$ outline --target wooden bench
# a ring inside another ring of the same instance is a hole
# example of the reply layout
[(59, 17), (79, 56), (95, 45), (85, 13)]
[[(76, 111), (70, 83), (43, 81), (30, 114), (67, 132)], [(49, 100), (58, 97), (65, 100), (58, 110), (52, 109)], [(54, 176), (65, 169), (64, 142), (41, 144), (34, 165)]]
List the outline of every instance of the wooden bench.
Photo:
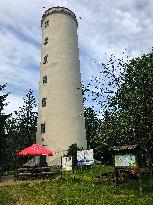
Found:
[(22, 167), (20, 168), (19, 168), (17, 172), (18, 172), (16, 176), (16, 177), (20, 178), (33, 177), (50, 176), (54, 174), (55, 173), (50, 171), (50, 167)]
[(18, 175), (22, 176), (25, 175), (32, 175), (32, 173), (28, 173), (24, 172), (26, 173), (19, 173)]

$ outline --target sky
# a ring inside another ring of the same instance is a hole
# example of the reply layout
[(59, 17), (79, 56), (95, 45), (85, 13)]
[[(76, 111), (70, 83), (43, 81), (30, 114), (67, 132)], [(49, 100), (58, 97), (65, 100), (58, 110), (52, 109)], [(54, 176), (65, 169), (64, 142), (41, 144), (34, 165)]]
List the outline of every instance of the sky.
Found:
[(52, 0), (1, 0), (0, 5), (0, 84), (8, 83), (5, 92), (11, 92), (8, 98), (9, 104), (4, 111), (7, 113), (13, 112), (23, 105), (23, 100), (29, 89), (33, 89), (36, 100), (38, 100), (39, 90), (39, 76), (41, 49), (41, 29), (40, 22), (44, 11), (54, 6), (63, 6), (68, 8), (75, 13), (79, 23), (78, 30), (78, 38), (80, 54), (80, 66), (82, 78), (82, 81), (87, 82), (89, 81), (92, 75), (96, 76), (101, 68), (100, 63), (106, 63), (109, 59), (111, 54), (115, 54), (116, 58), (121, 58), (125, 49), (127, 53), (131, 58), (140, 56), (141, 54), (150, 52), (153, 46), (153, 0), (104, 0)]

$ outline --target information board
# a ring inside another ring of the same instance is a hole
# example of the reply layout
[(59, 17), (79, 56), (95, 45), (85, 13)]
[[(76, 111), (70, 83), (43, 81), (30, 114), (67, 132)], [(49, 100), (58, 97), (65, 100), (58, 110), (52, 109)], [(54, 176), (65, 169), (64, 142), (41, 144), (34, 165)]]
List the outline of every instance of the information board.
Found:
[(115, 166), (118, 167), (136, 167), (136, 159), (135, 155), (129, 154), (125, 155), (115, 155)]
[(77, 160), (78, 164), (83, 165), (92, 165), (94, 162), (93, 153), (93, 149), (89, 149), (91, 150), (87, 150), (77, 151)]
[(72, 157), (66, 157), (62, 156), (61, 159), (62, 166), (61, 164), (62, 168), (62, 171), (72, 171)]

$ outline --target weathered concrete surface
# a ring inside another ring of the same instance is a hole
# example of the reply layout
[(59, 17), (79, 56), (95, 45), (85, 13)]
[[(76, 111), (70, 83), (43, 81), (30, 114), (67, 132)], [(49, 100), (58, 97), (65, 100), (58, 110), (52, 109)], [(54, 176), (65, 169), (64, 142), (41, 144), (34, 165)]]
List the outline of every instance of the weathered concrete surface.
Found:
[[(80, 67), (78, 43), (77, 28), (77, 21), (74, 14), (69, 10), (65, 8), (57, 8), (59, 7), (47, 10), (42, 19), (42, 38), (41, 61), (40, 69), (39, 102), (38, 128), (37, 131), (37, 143), (44, 145), (48, 145), (45, 147), (54, 151), (55, 156), (47, 158), (49, 165), (56, 164), (60, 164), (60, 155), (67, 152), (66, 151), (71, 144), (77, 143), (78, 146), (82, 146), (86, 149), (86, 138), (83, 105), (82, 90), (80, 82), (81, 82)], [(41, 134), (41, 124), (45, 122), (45, 133)], [(42, 107), (42, 98), (46, 98), (47, 102), (45, 107)], [(48, 63), (43, 64), (44, 56), (48, 55)], [(43, 84), (42, 78), (47, 74), (47, 83)], [(49, 19), (49, 26), (45, 27), (45, 22)], [(44, 43), (46, 37), (48, 37), (48, 42), (45, 46)], [(41, 141), (43, 137), (44, 141)]]

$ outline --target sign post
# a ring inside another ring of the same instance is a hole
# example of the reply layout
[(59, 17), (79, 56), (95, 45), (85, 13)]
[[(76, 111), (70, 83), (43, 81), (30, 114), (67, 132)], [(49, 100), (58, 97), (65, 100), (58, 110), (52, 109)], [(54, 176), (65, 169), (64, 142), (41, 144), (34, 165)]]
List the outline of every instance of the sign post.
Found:
[[(138, 146), (136, 145), (128, 145), (124, 146), (115, 146), (109, 149), (114, 152), (114, 178), (115, 186), (117, 185), (119, 177), (119, 175), (120, 173), (123, 177), (122, 172), (125, 173), (127, 173), (127, 171), (123, 169), (127, 168), (131, 169), (131, 174), (135, 174), (138, 177), (139, 181), (139, 188), (141, 195), (142, 193), (142, 186), (140, 174), (140, 168), (138, 166), (137, 153), (136, 149), (137, 151)], [(129, 171), (128, 173), (130, 173)]]
[(62, 156), (61, 157), (61, 180), (63, 176), (63, 172), (66, 172), (73, 171), (72, 166), (72, 157)]
[(72, 171), (72, 157), (62, 156), (61, 159), (61, 170), (64, 171)]
[(85, 150), (77, 151), (77, 161), (80, 166), (81, 166), (81, 171), (82, 177), (83, 179), (83, 166), (90, 167), (91, 170), (91, 168), (94, 163), (93, 153), (93, 149), (88, 149), (90, 150)]
[(89, 166), (94, 164), (93, 153), (93, 149), (89, 149), (91, 150), (85, 150), (77, 151), (77, 158), (78, 164), (83, 165), (84, 165), (88, 166), (89, 164)]

